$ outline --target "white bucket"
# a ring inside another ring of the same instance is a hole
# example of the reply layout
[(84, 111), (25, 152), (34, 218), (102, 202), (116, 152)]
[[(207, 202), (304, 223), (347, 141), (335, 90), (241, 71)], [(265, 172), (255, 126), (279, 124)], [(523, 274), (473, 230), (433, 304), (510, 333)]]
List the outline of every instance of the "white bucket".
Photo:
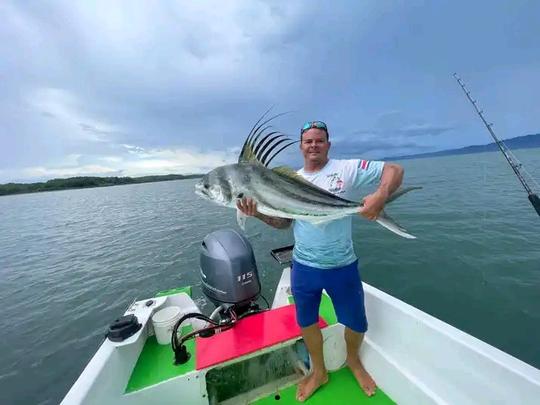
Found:
[(152, 321), (156, 338), (158, 343), (162, 345), (169, 344), (171, 341), (172, 331), (176, 322), (179, 320), (182, 315), (181, 309), (176, 306), (170, 306), (157, 311), (152, 317)]

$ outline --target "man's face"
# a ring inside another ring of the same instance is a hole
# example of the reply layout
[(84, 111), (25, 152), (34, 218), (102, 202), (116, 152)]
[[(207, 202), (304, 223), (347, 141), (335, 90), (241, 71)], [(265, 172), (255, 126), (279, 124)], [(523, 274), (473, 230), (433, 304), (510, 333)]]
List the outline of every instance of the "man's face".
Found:
[(326, 130), (317, 128), (312, 128), (302, 133), (302, 139), (300, 146), (305, 161), (309, 161), (315, 163), (323, 163), (327, 161), (328, 157), (328, 152), (331, 145), (327, 138)]

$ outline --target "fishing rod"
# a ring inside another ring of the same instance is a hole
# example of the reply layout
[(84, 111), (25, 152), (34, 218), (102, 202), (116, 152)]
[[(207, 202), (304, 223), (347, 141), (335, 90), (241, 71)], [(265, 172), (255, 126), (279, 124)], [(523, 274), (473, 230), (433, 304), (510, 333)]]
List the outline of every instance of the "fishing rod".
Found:
[(477, 100), (473, 100), (463, 81), (454, 73), (453, 75), (464, 92), (467, 98), (472, 104), (477, 114), (478, 114), (502, 153), (518, 178), (528, 194), (528, 199), (540, 217), (540, 199), (538, 195), (534, 193), (530, 186), (529, 186), (520, 170), (522, 165), (515, 156), (514, 157), (509, 149), (503, 141), (499, 140), (493, 130), (493, 123), (488, 123), (483, 114), (483, 110), (478, 109)]

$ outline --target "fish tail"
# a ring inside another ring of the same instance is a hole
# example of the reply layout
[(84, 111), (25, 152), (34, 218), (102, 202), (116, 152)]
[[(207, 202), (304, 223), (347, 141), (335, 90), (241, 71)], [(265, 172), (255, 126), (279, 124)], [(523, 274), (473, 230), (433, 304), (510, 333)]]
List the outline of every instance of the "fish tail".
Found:
[(402, 237), (409, 239), (416, 239), (416, 237), (410, 234), (401, 226), (397, 222), (387, 215), (385, 211), (381, 211), (378, 218), (376, 220), (377, 223), (389, 230)]
[(412, 186), (410, 187), (400, 188), (390, 195), (386, 201), (386, 204), (392, 202), (400, 197), (405, 194), (411, 191), (416, 190), (422, 189), (422, 187), (418, 186)]

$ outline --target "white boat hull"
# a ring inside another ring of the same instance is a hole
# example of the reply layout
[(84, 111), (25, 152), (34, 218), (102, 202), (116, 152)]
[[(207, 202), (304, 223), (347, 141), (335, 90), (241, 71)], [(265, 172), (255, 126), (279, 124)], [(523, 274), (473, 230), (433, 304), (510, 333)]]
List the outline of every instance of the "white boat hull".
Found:
[[(397, 403), (405, 405), (432, 404), (537, 404), (540, 397), (540, 370), (533, 367), (371, 286), (364, 283), (367, 316), (369, 321), (369, 329), (360, 353), (363, 362), (382, 390)], [(181, 299), (177, 296), (157, 298), (151, 310), (144, 306), (146, 300), (136, 303), (129, 313), (135, 313), (143, 325), (142, 331), (126, 341), (119, 344), (106, 340), (62, 401), (62, 405), (89, 404), (178, 404), (201, 405), (209, 403), (205, 377), (209, 369), (196, 370), (131, 393), (125, 393), (127, 384), (147, 338), (153, 332), (148, 318), (157, 308), (170, 305), (169, 301)], [(325, 360), (330, 371), (340, 368), (345, 360), (345, 346), (342, 338), (343, 326), (336, 324), (323, 328)], [(288, 305), (290, 296), (290, 271), (287, 267), (283, 272), (271, 308)], [(295, 341), (289, 341), (219, 365), (219, 367), (289, 345)], [(263, 394), (264, 388), (242, 396), (242, 401), (248, 401)], [(182, 295), (185, 305), (194, 306), (194, 302)], [(236, 403), (231, 399), (226, 403)]]

